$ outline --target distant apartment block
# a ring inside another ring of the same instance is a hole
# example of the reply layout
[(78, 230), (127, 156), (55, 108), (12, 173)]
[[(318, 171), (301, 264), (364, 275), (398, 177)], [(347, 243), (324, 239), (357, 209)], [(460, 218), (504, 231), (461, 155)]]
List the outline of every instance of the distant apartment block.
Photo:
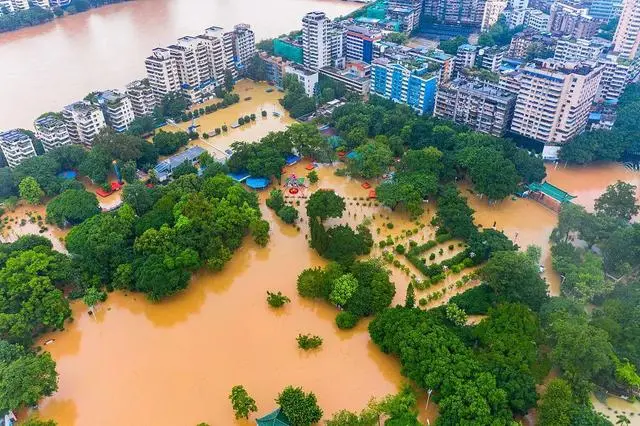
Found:
[[(330, 59), (335, 60), (347, 56), (347, 29), (339, 24), (335, 24), (328, 30), (328, 38), (330, 47), (329, 51)], [(364, 52), (364, 45), (363, 50)]]
[(19, 130), (15, 129), (0, 133), (0, 148), (2, 151), (9, 167), (13, 168), (20, 164), (23, 160), (37, 155), (36, 154), (31, 137)]
[(51, 115), (46, 115), (35, 120), (34, 125), (36, 137), (42, 142), (45, 152), (71, 143), (70, 137), (66, 125), (62, 119)]
[(597, 33), (600, 23), (588, 15), (588, 7), (582, 7), (574, 6), (556, 1), (550, 5), (549, 22), (548, 30), (553, 33), (559, 34), (570, 35), (576, 38), (588, 39), (592, 37)]
[(462, 44), (458, 49), (454, 60), (455, 66), (455, 71), (458, 73), (465, 69), (473, 68), (475, 66), (477, 53), (477, 47), (469, 44)]
[(129, 99), (130, 99), (133, 112), (136, 118), (151, 115), (156, 105), (156, 102), (152, 88), (148, 80), (135, 80), (127, 85), (125, 92)]
[(429, 71), (428, 64), (419, 65), (408, 63), (395, 63), (385, 58), (378, 58), (372, 64), (371, 93), (409, 106), (419, 114), (432, 114), (434, 107), (438, 82), (437, 73)]
[(492, 72), (497, 73), (501, 66), (503, 59), (505, 51), (504, 49), (497, 47), (486, 47), (478, 50), (476, 60), (476, 66), (482, 69), (485, 69)]
[(32, 0), (34, 5), (43, 9), (47, 9), (51, 7), (49, 0)]
[(482, 23), (485, 10), (486, 0), (480, 0), (476, 1), (470, 0), (424, 0), (424, 15), (430, 19), (447, 24), (479, 27)]
[(423, 0), (388, 0), (387, 5), (387, 18), (401, 23), (401, 30), (406, 33), (411, 33), (420, 25), (420, 19), (423, 7)]
[(310, 70), (316, 71), (321, 68), (331, 65), (331, 46), (329, 36), (329, 29), (331, 25), (330, 19), (322, 12), (312, 12), (305, 15), (302, 20), (303, 56), (303, 61), (304, 67)]
[(63, 110), (63, 119), (67, 128), (70, 138), (73, 143), (82, 144), (90, 146), (100, 130), (106, 127), (106, 122), (102, 110), (97, 106), (85, 101), (80, 101), (75, 103), (65, 106)]
[(516, 96), (511, 93), (492, 85), (475, 81), (470, 81), (462, 79), (457, 79), (440, 87), (437, 92), (434, 116), (468, 126), (474, 130), (500, 137), (504, 135), (509, 128), (513, 114)]
[(14, 13), (19, 11), (28, 10), (30, 7), (28, 0), (0, 0), (0, 15), (2, 15), (2, 9), (8, 13)]
[(614, 38), (614, 52), (618, 53), (631, 59), (638, 57), (638, 53), (640, 42), (640, 0), (624, 0), (623, 7)]
[(602, 66), (593, 67), (584, 63), (564, 63), (553, 60), (538, 60), (521, 69), (520, 87), (516, 103), (511, 129), (515, 133), (546, 143), (564, 143), (584, 130), (586, 126), (592, 102), (594, 101), (602, 75)]
[(507, 0), (487, 0), (484, 7), (483, 15), (481, 25), (481, 30), (485, 31), (492, 27), (493, 25), (497, 23), (504, 10), (505, 10), (508, 4)]
[(106, 123), (117, 132), (123, 132), (127, 130), (130, 124), (135, 118), (131, 101), (126, 94), (116, 90), (108, 90), (100, 93), (97, 97), (97, 101), (103, 113)]
[(526, 58), (530, 50), (553, 50), (555, 45), (555, 39), (547, 35), (543, 35), (538, 31), (532, 28), (526, 28), (526, 29), (518, 33), (513, 36), (508, 49), (506, 53), (506, 57), (516, 59), (522, 59)]
[(348, 60), (359, 61), (370, 63), (373, 59), (373, 47), (374, 43), (382, 39), (382, 33), (377, 30), (372, 30), (363, 26), (352, 25), (347, 27), (346, 36), (346, 57)]
[(345, 86), (346, 90), (356, 93), (362, 97), (368, 97), (371, 85), (371, 65), (361, 61), (348, 61), (343, 68), (329, 67), (322, 68), (320, 71), (320, 78), (329, 78), (342, 84)]
[(549, 22), (550, 16), (542, 11), (535, 9), (527, 9), (524, 19), (524, 27), (531, 28), (539, 32), (548, 32), (549, 28)]
[(621, 15), (623, 6), (623, 0), (592, 0), (589, 6), (588, 12), (590, 16), (597, 20), (606, 21), (617, 18)]
[(594, 39), (590, 40), (582, 39), (576, 39), (572, 37), (564, 37), (558, 40), (554, 53), (554, 59), (561, 61), (576, 61), (595, 60), (606, 50), (610, 47), (610, 42), (600, 39)]
[(284, 77), (286, 73), (286, 67), (292, 63), (278, 56), (271, 56), (264, 52), (260, 53), (260, 57), (265, 65), (266, 77), (267, 82), (279, 88), (283, 88), (283, 83)]
[(289, 75), (290, 74), (296, 76), (296, 77), (303, 87), (307, 96), (310, 97), (314, 96), (319, 77), (318, 73), (307, 69), (297, 64), (293, 63), (285, 66), (285, 74)]
[(602, 77), (596, 97), (597, 100), (614, 100), (619, 98), (622, 94), (634, 72), (634, 67), (631, 61), (619, 55), (603, 55), (597, 59), (597, 64), (603, 67)]

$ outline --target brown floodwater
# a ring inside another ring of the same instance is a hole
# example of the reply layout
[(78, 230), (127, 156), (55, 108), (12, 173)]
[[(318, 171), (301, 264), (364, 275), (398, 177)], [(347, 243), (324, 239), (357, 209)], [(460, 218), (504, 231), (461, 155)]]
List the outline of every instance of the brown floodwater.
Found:
[[(381, 353), (368, 337), (366, 320), (352, 331), (340, 331), (334, 324), (336, 309), (322, 302), (305, 300), (296, 295), (295, 280), (301, 269), (326, 264), (307, 246), (307, 225), (304, 219), (299, 229), (282, 223), (268, 208), (262, 211), (272, 227), (270, 245), (262, 249), (248, 240), (220, 274), (196, 273), (188, 290), (162, 303), (152, 304), (137, 294), (113, 293), (92, 317), (82, 303), (73, 303), (74, 319), (65, 330), (43, 336), (41, 343), (54, 338), (54, 343), (44, 346), (55, 358), (60, 376), (59, 392), (41, 402), (39, 415), (63, 425), (107, 425), (119, 423), (124, 412), (128, 424), (233, 424), (233, 414), (227, 397), (232, 386), (242, 383), (257, 402), (261, 414), (272, 410), (277, 393), (289, 383), (315, 392), (326, 417), (341, 409), (359, 410), (372, 398), (395, 392), (403, 380), (397, 360)], [(426, 213), (417, 221), (410, 221), (403, 211), (393, 212), (368, 199), (369, 190), (363, 188), (359, 180), (335, 176), (335, 166), (317, 167), (320, 182), (287, 199), (304, 215), (304, 199), (316, 188), (332, 188), (346, 198), (348, 212), (339, 222), (355, 226), (367, 218), (376, 243), (390, 235), (396, 244), (413, 240), (420, 243), (434, 237), (435, 230), (428, 224), (436, 208), (425, 204)], [(559, 294), (559, 280), (550, 267), (548, 236), (558, 220), (556, 213), (531, 200), (511, 199), (492, 205), (474, 195), (464, 183), (461, 187), (475, 211), (476, 223), (489, 227), (495, 225), (523, 247), (533, 243), (543, 247), (543, 261), (552, 294)], [(291, 119), (271, 116), (259, 117), (260, 110), (279, 109), (278, 92), (266, 93), (266, 86), (239, 82), (239, 93), (253, 99), (196, 120), (204, 132), (234, 121), (241, 115), (256, 113), (256, 122), (205, 141), (195, 141), (213, 153), (223, 151), (235, 140), (255, 141), (270, 131), (284, 129)], [(575, 201), (590, 208), (597, 196), (619, 178), (636, 184), (639, 175), (627, 171), (620, 165), (609, 165), (586, 168), (549, 170), (548, 180), (578, 197)], [(394, 256), (403, 267), (389, 265), (397, 290), (393, 304), (403, 302), (411, 275), (421, 276), (401, 255)], [(472, 270), (465, 270), (426, 290), (415, 292), (418, 299), (437, 291), (447, 293), (426, 306), (435, 307), (477, 282), (456, 289), (455, 281)], [(302, 332), (323, 336), (323, 348), (307, 353), (297, 349), (295, 337)], [(266, 302), (266, 291), (281, 291), (293, 300), (281, 310), (270, 309)], [(436, 262), (453, 255), (463, 248), (447, 241), (425, 254), (436, 253)], [(432, 402), (425, 413), (426, 394), (420, 393), (421, 421), (435, 421), (438, 407)], [(283, 181), (292, 174), (306, 177), (305, 161), (287, 168)], [(370, 256), (379, 257), (384, 250), (376, 247)]]
[(145, 77), (144, 60), (154, 47), (170, 44), (181, 36), (198, 34), (210, 26), (230, 27), (238, 23), (248, 23), (253, 27), (258, 40), (299, 29), (304, 13), (316, 10), (324, 11), (332, 18), (349, 13), (359, 7), (360, 3), (331, 0), (276, 0), (270, 1), (238, 0), (137, 0), (130, 2), (108, 6), (56, 20), (50, 23), (0, 35), (0, 129), (32, 126), (33, 120), (43, 112), (57, 110), (95, 90), (124, 87), (130, 80)]

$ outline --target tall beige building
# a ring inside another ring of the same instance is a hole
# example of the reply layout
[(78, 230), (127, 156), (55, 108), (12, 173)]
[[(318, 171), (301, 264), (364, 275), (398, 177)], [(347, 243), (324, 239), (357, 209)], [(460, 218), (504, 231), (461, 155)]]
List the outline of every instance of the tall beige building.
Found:
[(631, 59), (635, 59), (638, 55), (638, 48), (640, 44), (640, 0), (624, 0), (623, 8), (616, 31), (614, 39), (614, 52), (618, 53)]
[(499, 19), (501, 15), (506, 8), (509, 3), (505, 0), (487, 0), (484, 6), (483, 17), (482, 16), (481, 29), (482, 31), (486, 31), (496, 23)]
[(552, 59), (535, 61), (522, 69), (519, 81), (520, 86), (511, 127), (512, 132), (546, 143), (562, 144), (583, 131), (587, 123), (591, 105), (596, 95), (602, 75), (603, 66), (584, 63), (565, 63)]

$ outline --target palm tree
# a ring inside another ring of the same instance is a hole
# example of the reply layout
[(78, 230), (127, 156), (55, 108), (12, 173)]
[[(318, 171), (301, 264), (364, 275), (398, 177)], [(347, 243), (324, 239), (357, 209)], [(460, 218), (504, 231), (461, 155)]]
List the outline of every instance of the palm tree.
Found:
[(618, 415), (617, 416), (617, 420), (615, 424), (618, 425), (626, 426), (630, 425), (630, 420), (624, 415), (620, 414)]

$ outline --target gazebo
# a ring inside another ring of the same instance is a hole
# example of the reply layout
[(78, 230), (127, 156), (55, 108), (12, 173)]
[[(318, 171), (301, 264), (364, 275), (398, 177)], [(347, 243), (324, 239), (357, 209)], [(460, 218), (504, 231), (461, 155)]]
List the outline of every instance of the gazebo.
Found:
[(256, 419), (257, 425), (262, 426), (291, 426), (290, 422), (286, 416), (282, 411), (280, 407), (279, 407), (272, 412), (260, 418)]

